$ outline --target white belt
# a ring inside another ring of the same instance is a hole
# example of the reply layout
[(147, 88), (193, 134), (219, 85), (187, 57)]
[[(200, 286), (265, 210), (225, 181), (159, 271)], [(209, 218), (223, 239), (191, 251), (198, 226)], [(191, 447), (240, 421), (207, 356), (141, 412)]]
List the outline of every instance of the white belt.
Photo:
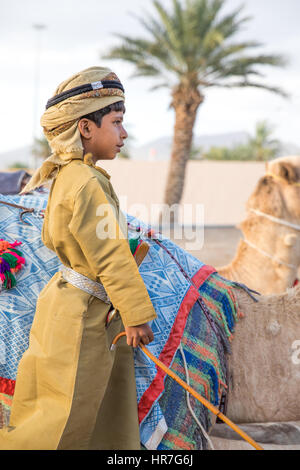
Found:
[(65, 280), (74, 286), (98, 298), (109, 305), (111, 302), (102, 284), (92, 280), (85, 276), (77, 272), (70, 268), (64, 266), (61, 270), (62, 276)]

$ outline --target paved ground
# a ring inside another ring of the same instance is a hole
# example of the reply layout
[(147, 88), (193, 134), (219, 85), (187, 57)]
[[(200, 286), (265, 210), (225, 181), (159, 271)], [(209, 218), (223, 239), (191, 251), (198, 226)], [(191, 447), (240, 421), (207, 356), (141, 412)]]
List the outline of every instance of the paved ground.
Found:
[(199, 259), (203, 262), (211, 265), (215, 267), (219, 267), (228, 264), (233, 259), (239, 240), (242, 236), (241, 232), (239, 229), (232, 227), (220, 228), (204, 228), (204, 241), (203, 248), (195, 250), (189, 250), (187, 247), (188, 241), (187, 239), (179, 240), (171, 237), (174, 242), (191, 253), (191, 254)]

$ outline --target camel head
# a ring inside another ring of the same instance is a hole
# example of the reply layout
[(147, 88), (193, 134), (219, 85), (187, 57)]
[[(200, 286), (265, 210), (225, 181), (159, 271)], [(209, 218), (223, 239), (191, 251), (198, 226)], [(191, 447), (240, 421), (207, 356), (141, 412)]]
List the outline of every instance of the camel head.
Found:
[[(278, 158), (266, 164), (266, 173), (258, 182), (246, 205), (249, 215), (246, 220), (242, 222), (241, 227), (246, 238), (251, 241), (276, 258), (283, 261), (288, 265), (296, 267), (300, 265), (300, 156)], [(294, 274), (294, 271), (288, 271), (287, 266), (282, 265), (274, 260), (273, 264), (279, 277), (285, 279), (288, 275), (288, 286)]]
[(247, 203), (247, 209), (255, 209), (273, 216), (279, 218), (298, 224), (300, 224), (300, 156), (294, 156), (290, 157), (281, 157), (266, 163), (266, 175), (260, 178), (254, 191)]
[(288, 288), (293, 286), (296, 279), (300, 279), (300, 246), (300, 156), (298, 157), (288, 157), (275, 159), (267, 164), (266, 173), (258, 182), (247, 203), (247, 216), (239, 225), (243, 235), (234, 259), (228, 266), (218, 268), (218, 272), (224, 277), (242, 282), (261, 293), (267, 294), (284, 292)]

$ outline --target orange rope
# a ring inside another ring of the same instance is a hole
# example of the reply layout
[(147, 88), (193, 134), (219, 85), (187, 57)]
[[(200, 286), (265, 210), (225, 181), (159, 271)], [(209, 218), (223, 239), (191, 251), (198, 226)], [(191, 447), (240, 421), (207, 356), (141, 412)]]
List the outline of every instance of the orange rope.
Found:
[[(140, 343), (139, 346), (148, 357), (159, 367), (178, 383), (187, 391), (192, 395), (205, 406), (214, 414), (218, 417), (229, 426), (236, 432), (245, 440), (249, 443), (257, 450), (265, 450), (259, 445), (249, 436), (241, 429), (229, 419), (207, 400), (199, 394), (193, 389), (176, 374), (152, 354), (144, 345)], [(126, 332), (122, 332), (115, 337), (112, 343), (112, 348), (113, 350), (117, 342), (122, 336), (126, 336)]]

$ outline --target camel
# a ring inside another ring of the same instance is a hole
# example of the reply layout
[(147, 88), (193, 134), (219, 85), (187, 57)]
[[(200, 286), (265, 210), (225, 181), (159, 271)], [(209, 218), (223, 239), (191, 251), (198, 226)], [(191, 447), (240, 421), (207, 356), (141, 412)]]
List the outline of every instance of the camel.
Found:
[(247, 208), (248, 214), (246, 219), (239, 225), (245, 238), (240, 240), (235, 257), (229, 265), (215, 269), (225, 278), (241, 282), (263, 294), (282, 293), (294, 285), (300, 263), (300, 156), (279, 158), (267, 163), (266, 175), (259, 180), (254, 191), (247, 202)]
[[(228, 395), (228, 405), (226, 415), (235, 423), (243, 423), (242, 428), (254, 438), (263, 438), (261, 445), (267, 449), (300, 449), (300, 405), (299, 400), (300, 376), (300, 285), (284, 293), (259, 297), (259, 302), (255, 302), (243, 291), (239, 289), (234, 289), (240, 307), (245, 316), (237, 322), (234, 338), (232, 342), (232, 353), (229, 357), (229, 374), (231, 378)], [(250, 445), (240, 440), (236, 440), (237, 435), (224, 424), (216, 424), (212, 430), (212, 439), (215, 449), (251, 449)]]

